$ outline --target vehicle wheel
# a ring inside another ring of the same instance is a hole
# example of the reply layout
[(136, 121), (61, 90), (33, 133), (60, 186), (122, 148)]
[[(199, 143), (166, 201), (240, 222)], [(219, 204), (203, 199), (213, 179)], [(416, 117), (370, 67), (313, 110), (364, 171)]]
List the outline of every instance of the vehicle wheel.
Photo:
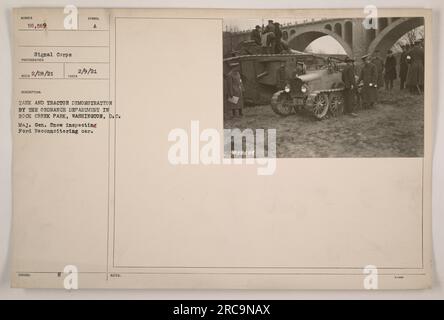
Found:
[(329, 100), (327, 95), (323, 93), (317, 94), (313, 101), (313, 107), (312, 111), (315, 117), (320, 120), (326, 117), (327, 114), (329, 109)]
[(344, 105), (344, 101), (342, 96), (337, 94), (335, 94), (331, 96), (330, 99), (329, 111), (332, 116), (335, 117), (342, 114), (343, 113)]
[(273, 111), (279, 115), (283, 116), (287, 116), (291, 114), (293, 109), (293, 105), (287, 94), (282, 94), (285, 92), (281, 91), (275, 93), (272, 98), (271, 101), (271, 106)]

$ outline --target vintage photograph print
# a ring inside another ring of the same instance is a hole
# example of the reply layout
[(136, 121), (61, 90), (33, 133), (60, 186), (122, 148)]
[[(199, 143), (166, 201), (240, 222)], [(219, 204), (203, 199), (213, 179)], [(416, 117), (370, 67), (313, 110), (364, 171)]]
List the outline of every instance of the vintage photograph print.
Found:
[[(225, 157), (250, 157), (256, 147), (248, 135), (255, 134), (256, 130), (275, 130), (276, 158), (378, 157), (424, 157), (424, 44), (425, 34), (423, 17), (387, 17), (375, 19), (352, 18), (318, 19), (275, 19), (271, 17), (254, 19), (224, 19), (223, 44), (224, 100)], [(241, 154), (233, 148), (235, 139), (243, 139)], [(236, 137), (236, 132), (241, 133), (241, 137)]]

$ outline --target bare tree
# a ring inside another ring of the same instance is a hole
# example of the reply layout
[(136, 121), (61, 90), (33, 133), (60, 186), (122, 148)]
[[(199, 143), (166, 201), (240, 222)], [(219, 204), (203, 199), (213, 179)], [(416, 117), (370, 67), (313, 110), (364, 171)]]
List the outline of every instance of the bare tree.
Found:
[(423, 39), (425, 35), (424, 26), (419, 27), (411, 30), (401, 37), (394, 45), (392, 49), (394, 51), (398, 52), (402, 51), (401, 46), (406, 44), (413, 45), (416, 40)]

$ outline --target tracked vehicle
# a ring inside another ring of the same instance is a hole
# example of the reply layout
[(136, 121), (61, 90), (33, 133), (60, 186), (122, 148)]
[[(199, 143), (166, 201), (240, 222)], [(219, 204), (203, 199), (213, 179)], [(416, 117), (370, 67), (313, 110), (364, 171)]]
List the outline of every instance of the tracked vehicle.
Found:
[(259, 105), (270, 104), (273, 111), (281, 116), (287, 116), (293, 113), (305, 111), (310, 113), (317, 119), (321, 120), (331, 116), (337, 116), (343, 112), (343, 84), (341, 78), (341, 72), (345, 64), (342, 57), (338, 55), (322, 55), (300, 52), (292, 50), (288, 53), (280, 54), (264, 54), (256, 47), (249, 42), (245, 42), (237, 56), (229, 57), (224, 60), (224, 73), (229, 71), (231, 63), (240, 63), (240, 70), (244, 88), (244, 100), (246, 104)]

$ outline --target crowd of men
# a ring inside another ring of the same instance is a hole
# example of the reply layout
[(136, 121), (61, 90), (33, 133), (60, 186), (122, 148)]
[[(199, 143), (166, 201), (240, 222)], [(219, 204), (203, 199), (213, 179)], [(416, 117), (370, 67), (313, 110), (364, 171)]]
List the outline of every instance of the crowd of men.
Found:
[(253, 40), (256, 44), (260, 46), (264, 49), (264, 53), (274, 54), (278, 54), (289, 49), (286, 43), (283, 39), (283, 34), (280, 23), (276, 22), (272, 20), (268, 20), (268, 24), (262, 27), (258, 25), (252, 31), (250, 36), (250, 40)]
[[(363, 64), (360, 70), (358, 80), (356, 80), (355, 73), (354, 59), (347, 57), (346, 60), (347, 65), (342, 72), (342, 79), (345, 87), (344, 94), (344, 112), (353, 116), (357, 116), (354, 112), (356, 104), (359, 99), (363, 108), (371, 108), (378, 100), (378, 90), (384, 87), (388, 92), (392, 91), (394, 80), (397, 79), (397, 61), (392, 51), (388, 49), (385, 61), (380, 57), (380, 52), (376, 51), (372, 56), (368, 54), (361, 57)], [(399, 67), (400, 89), (403, 90), (407, 89), (411, 94), (422, 94), (424, 87), (424, 49), (422, 40), (417, 40), (412, 46), (408, 45), (402, 45), (402, 52), (399, 61)], [(360, 94), (357, 93), (358, 86), (361, 87)]]
[[(376, 50), (373, 54), (367, 54), (361, 57), (363, 62), (357, 74), (355, 67), (355, 60), (349, 57), (345, 58), (346, 66), (342, 72), (342, 80), (344, 84), (344, 113), (349, 115), (356, 116), (355, 111), (357, 103), (365, 109), (372, 107), (378, 100), (378, 91), (383, 87), (389, 92), (393, 91), (394, 81), (400, 76), (400, 90), (407, 90), (412, 94), (422, 94), (424, 87), (424, 55), (423, 40), (416, 40), (413, 45), (402, 45), (402, 52), (400, 56), (399, 63), (391, 50), (387, 50), (385, 60), (381, 58), (380, 52)], [(267, 53), (282, 53), (286, 49), (279, 23), (269, 19), (268, 25), (264, 27), (256, 26), (251, 33), (251, 40), (266, 49)], [(243, 102), (243, 86), (238, 61), (229, 64), (230, 70), (226, 76), (227, 104), (233, 116), (242, 116)], [(284, 64), (278, 70), (277, 80), (278, 84), (286, 80)]]

